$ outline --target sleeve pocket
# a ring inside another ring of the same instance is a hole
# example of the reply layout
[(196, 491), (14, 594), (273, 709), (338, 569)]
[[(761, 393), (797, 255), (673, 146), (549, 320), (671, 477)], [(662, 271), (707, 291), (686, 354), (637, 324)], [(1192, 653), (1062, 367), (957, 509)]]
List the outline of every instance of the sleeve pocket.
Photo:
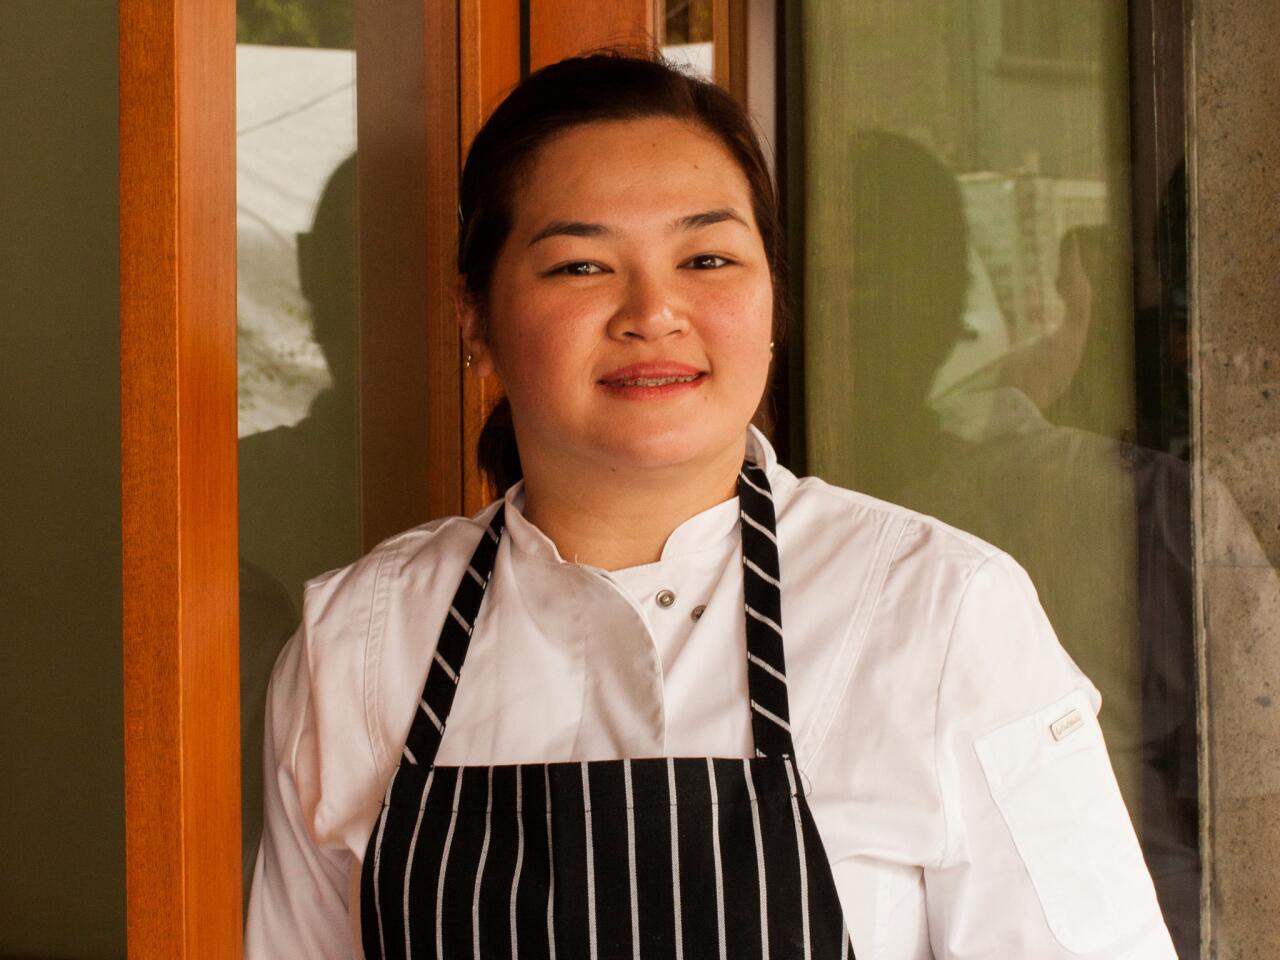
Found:
[(977, 740), (974, 746), (993, 797), (1029, 875), (1052, 933), (1065, 948), (1078, 954), (1099, 951), (1147, 921), (1156, 907), (1151, 880), (1113, 773), (1093, 706), (1085, 690), (1079, 689), (1027, 717), (1001, 727)]

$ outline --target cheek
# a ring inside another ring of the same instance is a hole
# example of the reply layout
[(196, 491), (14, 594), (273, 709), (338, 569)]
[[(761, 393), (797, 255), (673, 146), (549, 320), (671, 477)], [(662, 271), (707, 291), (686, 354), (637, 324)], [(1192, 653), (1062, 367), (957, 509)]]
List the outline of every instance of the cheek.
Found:
[(594, 341), (591, 335), (590, 311), (581, 303), (549, 291), (526, 287), (495, 301), (490, 330), (490, 340), (499, 374), (508, 390), (520, 390), (525, 384), (536, 384), (539, 390), (553, 389), (556, 383), (572, 378), (583, 369)]
[(762, 285), (743, 290), (708, 295), (703, 305), (702, 316), (716, 318), (704, 326), (703, 336), (717, 349), (724, 361), (731, 364), (739, 375), (761, 380), (766, 374), (770, 358), (769, 343), (771, 339), (773, 306), (771, 286)]

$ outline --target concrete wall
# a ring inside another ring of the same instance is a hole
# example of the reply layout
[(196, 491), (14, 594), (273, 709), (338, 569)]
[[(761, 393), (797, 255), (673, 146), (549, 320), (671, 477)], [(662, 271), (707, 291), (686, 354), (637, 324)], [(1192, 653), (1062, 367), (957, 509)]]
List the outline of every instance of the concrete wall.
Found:
[(1188, 0), (1191, 13), (1188, 89), (1193, 248), (1191, 268), (1193, 347), (1196, 359), (1196, 439), (1198, 614), (1202, 661), (1201, 700), (1203, 852), (1205, 867), (1205, 957), (1270, 960), (1280, 954), (1280, 796), (1280, 514), (1280, 282), (1280, 62), (1275, 43), (1280, 34), (1280, 5), (1271, 0)]

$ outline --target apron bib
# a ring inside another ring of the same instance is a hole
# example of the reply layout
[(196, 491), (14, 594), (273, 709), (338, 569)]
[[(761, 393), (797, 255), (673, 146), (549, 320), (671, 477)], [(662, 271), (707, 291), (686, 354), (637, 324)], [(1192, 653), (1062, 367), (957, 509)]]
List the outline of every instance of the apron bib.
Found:
[(772, 496), (764, 471), (748, 461), (739, 477), (749, 696), (755, 752), (754, 758), (653, 758), (445, 768), (434, 764), (503, 530), (505, 509), (499, 507), (475, 550), (446, 617), (411, 729), (366, 849), (361, 880), (361, 937), (366, 960), (556, 960), (842, 960), (853, 956), (831, 870), (802, 789), (792, 747), (781, 627), (780, 576)]

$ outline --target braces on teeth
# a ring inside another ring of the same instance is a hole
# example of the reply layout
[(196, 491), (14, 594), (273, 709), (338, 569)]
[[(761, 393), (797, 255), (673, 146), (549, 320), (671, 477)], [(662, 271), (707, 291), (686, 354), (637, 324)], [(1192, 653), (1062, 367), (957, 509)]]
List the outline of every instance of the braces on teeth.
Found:
[(690, 382), (696, 379), (700, 375), (696, 374), (687, 376), (678, 377), (646, 378), (626, 379), (615, 381), (615, 383), (626, 386), (634, 386), (653, 387), (677, 383)]

